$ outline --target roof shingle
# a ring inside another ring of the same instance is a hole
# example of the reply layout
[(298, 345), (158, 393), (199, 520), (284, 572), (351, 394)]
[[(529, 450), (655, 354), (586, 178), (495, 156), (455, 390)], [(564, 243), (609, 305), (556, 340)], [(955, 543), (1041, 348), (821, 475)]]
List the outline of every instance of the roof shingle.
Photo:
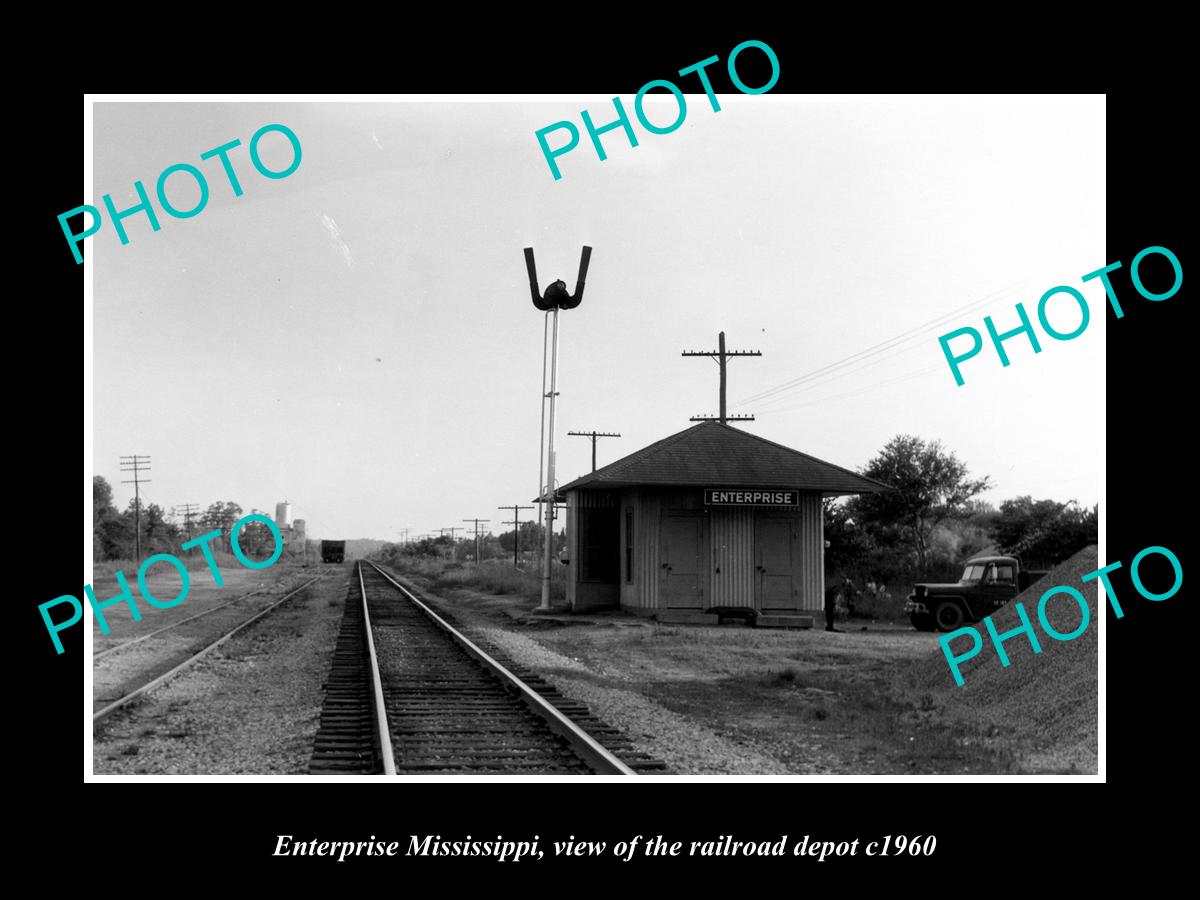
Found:
[(888, 485), (717, 421), (703, 421), (692, 427), (663, 439), (559, 488), (559, 493), (579, 488), (599, 489), (640, 485), (684, 486), (773, 487), (817, 490), (831, 494), (876, 492), (891, 489)]

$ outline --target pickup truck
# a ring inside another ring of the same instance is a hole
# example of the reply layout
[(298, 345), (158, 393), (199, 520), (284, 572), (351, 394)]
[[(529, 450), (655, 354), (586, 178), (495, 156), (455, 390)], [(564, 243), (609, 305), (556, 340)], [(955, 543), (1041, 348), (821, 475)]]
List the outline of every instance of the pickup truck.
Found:
[(1044, 575), (1046, 571), (1029, 571), (1024, 569), (1019, 558), (1012, 556), (978, 556), (967, 561), (958, 582), (951, 584), (917, 584), (908, 598), (904, 608), (914, 626), (920, 631), (953, 631), (967, 622), (977, 622), (1008, 602)]

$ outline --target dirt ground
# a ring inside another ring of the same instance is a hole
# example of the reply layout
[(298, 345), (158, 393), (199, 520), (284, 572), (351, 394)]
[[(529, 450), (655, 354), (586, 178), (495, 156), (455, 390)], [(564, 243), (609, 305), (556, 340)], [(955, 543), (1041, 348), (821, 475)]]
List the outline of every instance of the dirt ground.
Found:
[(942, 655), (935, 635), (888, 623), (839, 622), (839, 632), (666, 625), (620, 613), (533, 617), (528, 601), (461, 590), (434, 595), (418, 580), (409, 579), (460, 622), (556, 684), (564, 694), (588, 703), (594, 713), (627, 733), (642, 750), (662, 759), (679, 774), (1015, 774), (1047, 771), (1035, 748), (1019, 733), (962, 713), (961, 704), (951, 712), (954, 686), (947, 673), (945, 688), (914, 680), (910, 674), (921, 660)]
[[(346, 597), (349, 567), (327, 566), (274, 573), (278, 578), (256, 602), (262, 604), (318, 573), (324, 577), (196, 664), (96, 727), (93, 742), (93, 772), (99, 774), (301, 774), (306, 773), (323, 698), (322, 692)], [(154, 660), (174, 638), (171, 631), (138, 644), (137, 654)], [(141, 624), (162, 627), (158, 609)], [(131, 648), (100, 660), (98, 665), (136, 652)], [(252, 584), (241, 584), (240, 590), (253, 589)], [(223, 611), (207, 618), (221, 619)]]

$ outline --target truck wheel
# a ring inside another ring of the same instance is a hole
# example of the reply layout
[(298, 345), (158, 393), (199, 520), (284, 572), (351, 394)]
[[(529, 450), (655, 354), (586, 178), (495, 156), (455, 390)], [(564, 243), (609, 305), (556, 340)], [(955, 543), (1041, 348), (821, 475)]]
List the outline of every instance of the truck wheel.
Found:
[(935, 626), (931, 617), (927, 614), (922, 614), (914, 613), (910, 615), (910, 621), (916, 630), (924, 632), (928, 632), (933, 631)]
[(953, 631), (962, 625), (964, 618), (963, 610), (958, 604), (952, 601), (943, 601), (934, 609), (934, 620), (938, 629), (942, 631)]

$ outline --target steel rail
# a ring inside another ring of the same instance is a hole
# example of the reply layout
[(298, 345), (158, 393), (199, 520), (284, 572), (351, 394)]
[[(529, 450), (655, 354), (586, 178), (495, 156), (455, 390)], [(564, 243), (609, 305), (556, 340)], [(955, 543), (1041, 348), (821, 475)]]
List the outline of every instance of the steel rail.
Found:
[(637, 776), (635, 772), (519, 678), (442, 618), (374, 562), (366, 561), (379, 573), (401, 592), (469, 654), (503, 681), (515, 687), (523, 701), (556, 733), (565, 738), (579, 756), (599, 774), (608, 775)]
[(389, 724), (387, 719), (377, 654), (373, 637), (361, 560), (357, 566), (362, 601), (363, 619), (370, 664), (370, 672), (377, 733), (385, 776), (393, 776), (397, 774)]
[(151, 681), (112, 703), (93, 713), (92, 719), (93, 725), (137, 698), (165, 682), (183, 670), (189, 667), (242, 630), (274, 610), (283, 603), (320, 579), (319, 575), (301, 585), (252, 617), (246, 620), (195, 654)]
[(241, 600), (260, 594), (267, 589), (266, 587), (241, 595), (205, 611), (196, 614), (133, 639), (98, 652), (93, 652), (93, 660), (123, 649), (144, 640), (217, 611)]

